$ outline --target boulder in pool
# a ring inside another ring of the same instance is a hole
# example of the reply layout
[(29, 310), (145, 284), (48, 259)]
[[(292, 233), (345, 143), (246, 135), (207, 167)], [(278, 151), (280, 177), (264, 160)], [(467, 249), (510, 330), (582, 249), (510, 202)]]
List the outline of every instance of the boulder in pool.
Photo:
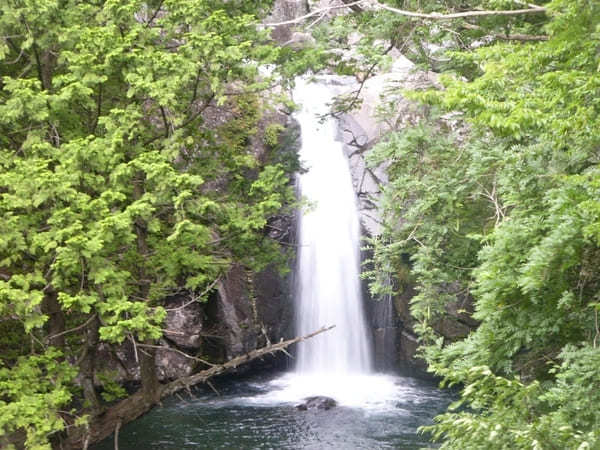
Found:
[(296, 406), (297, 410), (302, 410), (304, 411), (310, 409), (328, 410), (337, 406), (337, 401), (332, 398), (324, 396), (312, 396), (304, 399), (304, 402)]

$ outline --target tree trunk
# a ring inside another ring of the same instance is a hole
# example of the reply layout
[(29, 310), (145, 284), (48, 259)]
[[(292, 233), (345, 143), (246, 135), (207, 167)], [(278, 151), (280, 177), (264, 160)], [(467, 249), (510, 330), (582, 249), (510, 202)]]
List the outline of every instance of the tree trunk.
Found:
[(181, 390), (197, 384), (204, 383), (212, 377), (223, 373), (229, 369), (234, 368), (251, 361), (279, 351), (286, 352), (287, 347), (310, 338), (316, 335), (334, 328), (334, 325), (304, 336), (284, 341), (261, 348), (235, 358), (221, 365), (217, 365), (193, 375), (181, 378), (164, 385), (158, 385), (155, 395), (155, 403), (148, 403), (142, 389), (131, 396), (121, 401), (100, 415), (91, 418), (87, 428), (82, 426), (70, 430), (67, 441), (63, 443), (63, 448), (73, 450), (82, 448), (85, 441), (92, 445), (112, 435), (117, 428), (136, 419), (148, 411), (163, 398), (173, 394)]
[(96, 354), (99, 341), (99, 330), (100, 322), (95, 314), (86, 331), (86, 340), (84, 354), (80, 364), (80, 373), (82, 377), (82, 386), (85, 401), (89, 404), (93, 414), (98, 413), (101, 409), (101, 405), (94, 386), (95, 362)]
[[(155, 349), (145, 347), (142, 351), (138, 352), (142, 387), (141, 391), (146, 405), (154, 405), (160, 397), (160, 384), (156, 370), (155, 357)], [(144, 220), (138, 218), (135, 223), (134, 227), (137, 239), (137, 248), (141, 260), (139, 266), (138, 279), (141, 284), (139, 297), (147, 302), (150, 290), (150, 282), (145, 269), (146, 261), (150, 251), (147, 241), (147, 225)], [(143, 195), (144, 175), (140, 173), (135, 177), (133, 193), (136, 200), (140, 199)], [(146, 344), (152, 345), (153, 341), (147, 341)]]
[[(156, 350), (153, 348), (145, 347), (138, 351), (142, 385), (141, 390), (143, 397), (145, 403), (150, 406), (155, 404), (160, 399), (161, 387), (157, 374), (155, 360), (155, 356)], [(153, 341), (149, 341), (146, 343), (152, 345)]]
[(45, 325), (47, 336), (46, 340), (49, 345), (56, 347), (62, 350), (65, 345), (65, 317), (58, 299), (57, 292), (50, 286), (42, 302), (42, 310), (43, 314), (47, 315), (48, 319)]

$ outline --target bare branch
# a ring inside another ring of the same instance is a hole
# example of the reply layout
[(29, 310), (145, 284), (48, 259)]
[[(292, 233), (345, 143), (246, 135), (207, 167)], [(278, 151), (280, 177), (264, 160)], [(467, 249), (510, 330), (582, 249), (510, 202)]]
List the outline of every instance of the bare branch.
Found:
[(317, 15), (320, 15), (327, 12), (338, 9), (349, 8), (353, 9), (355, 7), (366, 2), (368, 0), (361, 0), (350, 3), (346, 3), (343, 5), (339, 5), (326, 7), (315, 10), (303, 16), (285, 21), (276, 23), (267, 23), (262, 25), (266, 27), (276, 27), (285, 25), (296, 24)]
[(401, 15), (410, 17), (437, 20), (449, 20), (470, 17), (495, 16), (507, 16), (528, 14), (537, 13), (545, 13), (547, 8), (539, 7), (525, 9), (507, 10), (492, 10), (470, 11), (466, 11), (458, 13), (447, 14), (433, 13), (420, 13), (402, 10), (385, 5), (373, 0), (373, 6), (377, 9), (382, 9)]
[(598, 316), (598, 309), (596, 306), (595, 311), (595, 320), (594, 318), (595, 324), (595, 330), (596, 332), (593, 341), (593, 348), (597, 348), (597, 342), (600, 335), (600, 330)]
[[(508, 16), (543, 13), (547, 12), (546, 8), (532, 4), (526, 4), (529, 7), (525, 9), (505, 10), (484, 10), (466, 11), (448, 14), (432, 13), (422, 13), (403, 10), (380, 3), (376, 0), (361, 0), (350, 3), (344, 2), (344, 5), (331, 6), (315, 10), (307, 14), (294, 19), (276, 23), (267, 23), (262, 25), (266, 27), (276, 27), (284, 25), (297, 24), (316, 15), (320, 15), (332, 10), (345, 8), (349, 8), (355, 11), (364, 11), (363, 6), (369, 6), (375, 9), (386, 10), (401, 15), (409, 17), (434, 20), (449, 20), (472, 17), (499, 16)], [(514, 0), (516, 3), (523, 4), (523, 2)]]
[(179, 310), (184, 309), (191, 304), (198, 301), (198, 299), (209, 293), (219, 281), (220, 281), (221, 277), (217, 277), (201, 294), (197, 296), (193, 296), (193, 298), (189, 301), (182, 305), (174, 308), (167, 308), (164, 310), (169, 311), (175, 311)]
[(154, 14), (148, 19), (146, 23), (146, 27), (149, 27), (157, 16), (161, 10), (164, 2), (164, 0), (161, 0), (158, 6), (155, 10)]
[(215, 365), (205, 360), (188, 354), (182, 351), (172, 347), (147, 344), (137, 343), (137, 347), (147, 348), (151, 348), (155, 349), (171, 351), (181, 355), (186, 358), (194, 360), (202, 363), (208, 366), (214, 367)]
[(246, 354), (232, 359), (224, 364), (215, 366), (208, 369), (187, 377), (181, 378), (172, 382), (165, 386), (161, 392), (161, 397), (163, 398), (189, 386), (205, 382), (212, 377), (220, 374), (229, 369), (236, 368), (240, 365), (269, 354), (284, 350), (291, 345), (306, 340), (324, 332), (331, 330), (334, 326), (324, 327), (310, 334), (274, 344), (252, 351)]
[(119, 450), (119, 443), (118, 445), (119, 437), (119, 432), (121, 425), (121, 421), (118, 421), (114, 432), (114, 450)]
[(71, 333), (78, 331), (86, 327), (94, 320), (97, 315), (94, 313), (86, 322), (76, 327), (62, 332), (45, 338), (46, 343), (51, 341), (58, 337)]
[[(100, 415), (92, 417), (86, 426), (76, 427), (68, 438), (70, 448), (81, 448), (85, 439), (90, 443), (98, 442), (114, 433), (115, 429), (135, 419), (148, 411), (154, 405), (145, 401), (141, 390), (106, 410)], [(177, 379), (161, 387), (158, 397), (164, 398), (181, 390), (200, 383), (205, 383), (214, 376), (266, 355), (284, 351), (288, 346), (305, 340), (334, 328), (334, 326), (324, 327), (317, 331), (302, 337), (298, 337), (267, 346), (250, 352), (246, 354), (232, 359), (224, 364), (215, 366), (192, 375)]]
[(502, 222), (505, 218), (506, 214), (506, 207), (502, 206), (497, 194), (496, 186), (496, 182), (494, 179), (491, 192), (482, 185), (478, 183), (482, 190), (483, 191), (478, 194), (487, 199), (493, 204), (495, 211), (494, 217), (496, 226)]

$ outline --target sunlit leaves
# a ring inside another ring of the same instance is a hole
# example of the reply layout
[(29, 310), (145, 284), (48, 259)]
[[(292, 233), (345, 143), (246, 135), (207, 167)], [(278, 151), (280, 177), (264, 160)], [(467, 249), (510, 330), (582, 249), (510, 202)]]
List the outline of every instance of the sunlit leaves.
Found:
[[(43, 397), (34, 407), (19, 399), (12, 399), (0, 424), (3, 433), (27, 428), (35, 435), (31, 447), (48, 445), (48, 437), (63, 426), (57, 410), (68, 402), (72, 391), (63, 384), (31, 381), (43, 375), (53, 378), (55, 366), (70, 374), (59, 353), (46, 350), (47, 341), (68, 341), (66, 360), (75, 367), (86, 357), (86, 338), (96, 331), (89, 328), (96, 318), (100, 338), (106, 345), (132, 341), (152, 341), (161, 337), (165, 315), (162, 300), (175, 292), (205, 290), (237, 260), (254, 270), (284, 259), (279, 247), (264, 236), (266, 222), (294, 199), (287, 175), (278, 165), (269, 165), (265, 154), (260, 161), (251, 144), (269, 96), (255, 94), (273, 81), (258, 78), (258, 67), (278, 60), (280, 51), (270, 43), (267, 32), (257, 28), (255, 13), (263, 13), (269, 1), (109, 1), (92, 3), (47, 1), (4, 2), (0, 6), (0, 149), (0, 320), (17, 321), (31, 340), (32, 367), (20, 362), (2, 369), (8, 381), (21, 376), (31, 384), (31, 398)], [(48, 311), (48, 302), (56, 304), (59, 311)]]
[[(390, 185), (386, 188), (386, 231), (375, 247), (376, 262), (393, 273), (402, 253), (409, 253), (419, 293), (412, 301), (412, 310), (419, 323), (415, 328), (424, 341), (423, 353), (433, 371), (450, 383), (464, 386), (458, 408), (439, 417), (429, 431), (442, 441), (442, 448), (593, 448), (598, 446), (598, 412), (591, 406), (598, 375), (598, 296), (600, 280), (597, 269), (599, 249), (598, 157), (600, 119), (598, 57), (600, 15), (596, 2), (556, 0), (548, 4), (547, 24), (535, 31), (549, 33), (549, 40), (533, 43), (487, 43), (472, 51), (451, 52), (446, 66), (455, 72), (439, 78), (445, 89), (415, 92), (411, 97), (447, 111), (459, 111), (470, 126), (469, 137), (453, 148), (436, 128), (405, 130), (378, 147), (379, 161), (389, 162)], [(474, 317), (482, 324), (465, 339), (449, 344), (435, 325), (436, 317), (444, 317), (456, 298), (457, 290), (475, 299)], [(507, 2), (490, 2), (488, 7), (510, 8)]]
[(57, 431), (63, 430), (65, 426), (61, 418), (52, 412), (64, 406), (71, 398), (70, 385), (75, 375), (75, 370), (66, 362), (57, 362), (61, 355), (58, 351), (50, 349), (42, 354), (19, 358), (18, 362), (11, 368), (0, 365), (0, 427), (6, 434), (21, 429), (26, 431), (26, 447), (33, 449), (49, 449), (48, 436)]

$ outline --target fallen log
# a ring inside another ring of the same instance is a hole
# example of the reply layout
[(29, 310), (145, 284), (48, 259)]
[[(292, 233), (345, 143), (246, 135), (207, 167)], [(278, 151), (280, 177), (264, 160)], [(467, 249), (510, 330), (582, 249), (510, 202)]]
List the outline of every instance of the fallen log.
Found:
[[(87, 448), (87, 446), (98, 442), (108, 437), (126, 424), (140, 417), (154, 407), (159, 402), (151, 403), (144, 402), (143, 394), (139, 391), (114, 405), (98, 415), (90, 418), (87, 425), (70, 429), (66, 442), (62, 442), (62, 448), (73, 449)], [(221, 365), (217, 365), (189, 376), (181, 378), (160, 386), (160, 394), (156, 398), (163, 399), (183, 389), (187, 389), (195, 385), (207, 382), (210, 378), (266, 355), (278, 352), (285, 352), (290, 345), (303, 341), (330, 330), (336, 326), (329, 326), (320, 329), (310, 334), (266, 346), (232, 359)]]

